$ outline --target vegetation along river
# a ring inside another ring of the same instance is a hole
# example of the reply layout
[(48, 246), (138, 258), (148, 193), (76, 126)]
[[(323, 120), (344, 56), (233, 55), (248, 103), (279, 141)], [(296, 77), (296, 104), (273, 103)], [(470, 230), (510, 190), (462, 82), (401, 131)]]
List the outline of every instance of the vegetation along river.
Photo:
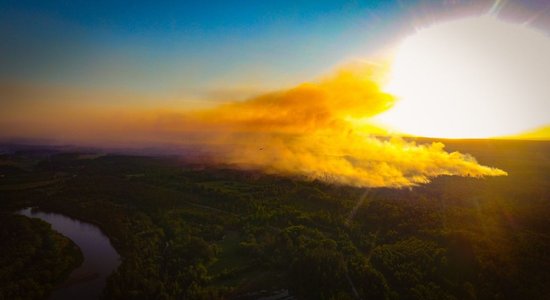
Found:
[(111, 244), (107, 236), (95, 225), (88, 223), (60, 214), (40, 211), (35, 208), (24, 208), (17, 213), (32, 218), (37, 218), (51, 224), (52, 228), (70, 239), (81, 249), (84, 259), (82, 265), (72, 271), (66, 281), (53, 291), (51, 299), (96, 299), (100, 297), (101, 293), (105, 286), (107, 277), (117, 268), (120, 263), (120, 257)]

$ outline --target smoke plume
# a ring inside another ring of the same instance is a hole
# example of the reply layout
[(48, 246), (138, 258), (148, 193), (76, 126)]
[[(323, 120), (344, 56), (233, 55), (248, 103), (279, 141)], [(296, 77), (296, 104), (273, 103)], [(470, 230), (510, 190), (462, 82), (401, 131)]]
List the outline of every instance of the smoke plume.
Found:
[(197, 111), (186, 116), (188, 130), (194, 132), (203, 131), (205, 141), (194, 140), (216, 150), (216, 159), (220, 162), (243, 168), (259, 169), (269, 173), (294, 175), (347, 185), (366, 187), (405, 187), (429, 182), (431, 178), (444, 175), (471, 176), (475, 177), (507, 175), (504, 171), (480, 165), (472, 156), (456, 152), (450, 153), (446, 152), (442, 143), (420, 145), (386, 133), (383, 129), (370, 122), (370, 118), (390, 108), (394, 101), (392, 96), (381, 91), (378, 84), (369, 78), (370, 72), (342, 71), (335, 76), (316, 83), (307, 83), (288, 90), (261, 95), (246, 101), (223, 105), (213, 109)]
[[(33, 138), (57, 138), (60, 142), (93, 145), (147, 145), (176, 144), (189, 150), (210, 153), (213, 162), (275, 174), (289, 175), (360, 187), (407, 187), (429, 182), (431, 178), (444, 175), (468, 176), (477, 177), (507, 175), (504, 171), (478, 164), (471, 155), (446, 152), (442, 143), (418, 144), (392, 135), (372, 121), (372, 117), (393, 107), (394, 98), (380, 89), (375, 70), (371, 68), (349, 68), (319, 82), (305, 83), (290, 89), (267, 93), (245, 100), (223, 104), (213, 108), (190, 111), (130, 106), (131, 100), (122, 101), (125, 105), (84, 105), (82, 101), (75, 105), (75, 99), (81, 96), (76, 91), (69, 92), (10, 88), (3, 93), (12, 100), (0, 114), (0, 136), (15, 135)], [(117, 95), (111, 103), (120, 103), (121, 95)], [(57, 101), (44, 101), (52, 98), (61, 98)], [(109, 99), (108, 95), (101, 95), (101, 99)], [(87, 93), (85, 99), (95, 97)]]

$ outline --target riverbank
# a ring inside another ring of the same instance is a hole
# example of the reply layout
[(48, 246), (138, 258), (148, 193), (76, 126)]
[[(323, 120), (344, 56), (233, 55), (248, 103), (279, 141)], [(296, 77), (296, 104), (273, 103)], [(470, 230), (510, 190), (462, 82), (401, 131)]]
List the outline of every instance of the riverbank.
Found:
[(50, 224), (53, 229), (70, 239), (81, 249), (84, 259), (81, 265), (72, 271), (67, 280), (58, 285), (52, 294), (51, 299), (96, 299), (100, 297), (106, 284), (107, 277), (110, 276), (120, 263), (120, 257), (111, 244), (109, 239), (100, 228), (94, 225), (62, 214), (43, 211), (35, 208), (27, 208), (17, 212), (20, 214), (32, 218), (38, 218)]
[(52, 229), (47, 222), (9, 213), (0, 213), (0, 299), (46, 299), (53, 293), (55, 288), (65, 282), (74, 269), (78, 268), (83, 263), (84, 258), (80, 249), (73, 241)]

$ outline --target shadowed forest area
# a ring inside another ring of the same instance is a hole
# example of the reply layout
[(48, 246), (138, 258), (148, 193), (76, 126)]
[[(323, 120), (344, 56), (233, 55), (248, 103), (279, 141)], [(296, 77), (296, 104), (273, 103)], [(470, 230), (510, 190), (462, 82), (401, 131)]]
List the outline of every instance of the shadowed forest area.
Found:
[(7, 151), (0, 156), (0, 298), (39, 298), (48, 294), (81, 260), (79, 252), (69, 240), (51, 230), (45, 222), (11, 214), (16, 210), (31, 206), (68, 215), (98, 225), (109, 237), (122, 258), (121, 266), (110, 277), (103, 293), (106, 299), (254, 299), (271, 296), (280, 299), (549, 299), (550, 293), (550, 142), (480, 140), (464, 141), (446, 140), (447, 149), (473, 154), (480, 163), (506, 170), (509, 176), (480, 179), (464, 177), (439, 177), (429, 184), (408, 189), (362, 189), (232, 169), (228, 167), (192, 163), (181, 158), (101, 154), (30, 147)]
[(54, 286), (61, 283), (69, 274), (71, 270), (79, 266), (82, 262), (82, 255), (79, 249), (71, 240), (52, 230), (50, 225), (42, 221), (2, 212), (0, 216), (0, 238), (1, 242), (0, 253), (0, 299), (46, 299)]

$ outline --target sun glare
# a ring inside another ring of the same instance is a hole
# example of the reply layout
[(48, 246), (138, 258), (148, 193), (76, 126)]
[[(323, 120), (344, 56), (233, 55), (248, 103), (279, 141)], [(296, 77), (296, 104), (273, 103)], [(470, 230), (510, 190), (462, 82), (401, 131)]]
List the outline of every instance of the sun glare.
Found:
[(398, 98), (395, 107), (378, 117), (378, 120), (397, 131), (418, 136), (454, 138), (477, 138), (509, 135), (549, 124), (550, 90), (550, 39), (544, 34), (525, 25), (504, 22), (492, 16), (485, 16), (456, 20), (438, 24), (421, 30), (405, 39), (399, 47), (393, 62), (389, 82), (384, 89)]

